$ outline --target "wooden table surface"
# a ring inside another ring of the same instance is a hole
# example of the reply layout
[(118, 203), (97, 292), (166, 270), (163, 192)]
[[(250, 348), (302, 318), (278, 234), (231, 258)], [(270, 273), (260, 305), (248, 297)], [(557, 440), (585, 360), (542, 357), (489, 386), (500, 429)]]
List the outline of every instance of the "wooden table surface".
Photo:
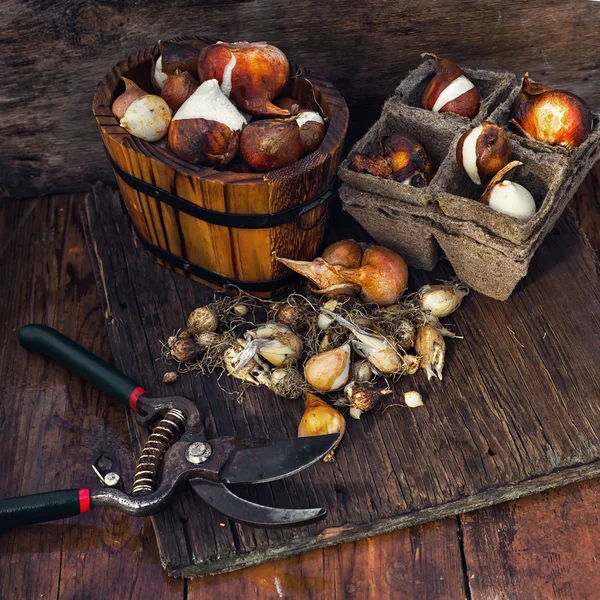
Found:
[[(0, 598), (14, 600), (40, 598), (71, 599), (153, 598), (198, 600), (207, 598), (398, 599), (594, 599), (599, 597), (600, 517), (600, 481), (593, 480), (472, 513), (219, 576), (190, 580), (168, 579), (161, 570), (155, 539), (149, 522), (103, 509), (63, 521), (0, 533)], [(46, 490), (98, 485), (90, 465), (103, 454), (121, 472), (130, 472), (134, 464), (123, 408), (63, 369), (26, 352), (16, 342), (17, 329), (28, 322), (42, 322), (55, 327), (104, 358), (110, 359), (105, 323), (78, 216), (83, 194), (0, 202), (0, 480), (0, 496), (34, 493)], [(578, 191), (572, 205), (595, 250), (600, 249), (600, 162)]]

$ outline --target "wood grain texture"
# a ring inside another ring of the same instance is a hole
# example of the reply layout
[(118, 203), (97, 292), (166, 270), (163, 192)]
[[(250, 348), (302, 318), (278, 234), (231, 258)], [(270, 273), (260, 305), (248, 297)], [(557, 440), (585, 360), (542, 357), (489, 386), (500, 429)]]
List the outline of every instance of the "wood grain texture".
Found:
[[(110, 357), (104, 319), (78, 214), (81, 197), (58, 197), (6, 203), (0, 209), (0, 278), (2, 289), (0, 296), (0, 430), (2, 434), (0, 496), (27, 494), (64, 488), (97, 486), (99, 483), (90, 466), (101, 455), (127, 477), (131, 476), (134, 465), (125, 418), (124, 409), (62, 368), (21, 348), (16, 340), (19, 327), (31, 322), (45, 323), (60, 330), (105, 359)], [(158, 552), (150, 523), (141, 519), (132, 519), (115, 512), (94, 511), (74, 519), (0, 533), (0, 599), (49, 598), (61, 599), (86, 598), (146, 598), (148, 589), (154, 590), (157, 598), (183, 598), (183, 582), (167, 578), (157, 566)]]
[(310, 552), (296, 557), (256, 566), (242, 571), (189, 580), (188, 589), (188, 600), (205, 600), (222, 597), (268, 600), (293, 599), (313, 600), (332, 599), (375, 599), (392, 598), (396, 600), (463, 600), (465, 593), (456, 519), (450, 518), (359, 541)]
[[(359, 422), (352, 422), (334, 465), (321, 464), (285, 481), (241, 490), (250, 500), (280, 505), (325, 506), (331, 512), (323, 523), (292, 531), (265, 531), (224, 524), (184, 490), (175, 508), (154, 519), (163, 559), (170, 573), (197, 574), (226, 570), (415, 524), (497, 503), (600, 474), (600, 408), (594, 399), (600, 384), (593, 357), (600, 353), (600, 337), (595, 333), (600, 319), (600, 288), (595, 258), (569, 212), (536, 255), (528, 277), (508, 302), (498, 302), (473, 293), (452, 321), (465, 340), (450, 342), (443, 386), (430, 386), (422, 376), (401, 381), (399, 390), (414, 387), (426, 397), (426, 408), (408, 413), (397, 408), (370, 414)], [(158, 395), (165, 391), (156, 382), (166, 367), (155, 360), (159, 355), (159, 338), (166, 338), (192, 308), (208, 299), (207, 290), (160, 268), (134, 249), (117, 198), (98, 186), (87, 213), (102, 290), (110, 314), (109, 335), (116, 363)], [(221, 393), (215, 378), (182, 378), (172, 390), (194, 399), (209, 416), (209, 431), (226, 434), (293, 436), (303, 408), (297, 403), (279, 403), (263, 389), (246, 390), (241, 405)], [(412, 272), (411, 287), (451, 273), (445, 265), (430, 275)], [(237, 383), (229, 380), (221, 381), (227, 391), (239, 390)], [(339, 225), (340, 236), (349, 232)], [(141, 341), (134, 332), (146, 334)]]
[(472, 600), (482, 600), (492, 598), (499, 600), (572, 600), (593, 600), (598, 598), (598, 562), (600, 555), (600, 520), (598, 513), (600, 502), (600, 483), (596, 480), (542, 493), (520, 501), (507, 503), (481, 511), (461, 516), (469, 590)]
[(292, 9), (286, 0), (247, 2), (239, 0), (197, 2), (186, 0), (169, 2), (128, 0), (111, 4), (97, 0), (63, 0), (51, 3), (34, 3), (23, 0), (4, 0), (0, 5), (0, 43), (7, 51), (0, 53), (0, 70), (3, 74), (3, 116), (0, 133), (3, 152), (0, 162), (0, 189), (4, 195), (22, 197), (54, 192), (86, 190), (96, 179), (113, 180), (89, 109), (98, 82), (117, 61), (160, 40), (180, 35), (211, 35), (227, 40), (267, 40), (281, 47), (291, 59), (324, 75), (342, 91), (354, 115), (350, 143), (359, 138), (408, 70), (418, 65), (420, 52), (435, 52), (475, 68), (508, 70), (520, 75), (528, 70), (531, 76), (578, 93), (599, 110), (600, 89), (597, 76), (597, 25), (600, 8), (596, 2), (577, 0), (521, 0), (513, 3), (463, 2), (451, 8), (442, 0), (397, 2), (385, 1), (354, 3), (336, 0), (324, 4), (316, 0), (303, 1), (301, 10)]

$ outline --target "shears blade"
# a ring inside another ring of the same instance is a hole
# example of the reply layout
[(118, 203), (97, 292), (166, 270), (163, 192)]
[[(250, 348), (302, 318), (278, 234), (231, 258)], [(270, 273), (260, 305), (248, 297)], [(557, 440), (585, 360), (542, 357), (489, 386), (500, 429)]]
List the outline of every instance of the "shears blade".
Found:
[(222, 482), (230, 484), (239, 483), (263, 483), (280, 479), (294, 474), (310, 466), (325, 456), (339, 442), (340, 434), (329, 434), (321, 436), (267, 440), (260, 440), (265, 443), (257, 447), (250, 447), (237, 450), (219, 472), (219, 477)]
[(190, 479), (189, 483), (200, 498), (210, 506), (228, 518), (256, 527), (288, 527), (308, 524), (326, 517), (327, 511), (321, 508), (313, 509), (284, 509), (255, 504), (236, 495), (223, 484), (202, 479)]

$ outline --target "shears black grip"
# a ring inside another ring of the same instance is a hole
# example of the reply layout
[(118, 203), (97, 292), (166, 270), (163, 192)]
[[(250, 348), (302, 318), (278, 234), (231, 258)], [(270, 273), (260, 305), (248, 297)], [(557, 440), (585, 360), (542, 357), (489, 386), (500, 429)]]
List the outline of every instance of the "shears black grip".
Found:
[(140, 396), (146, 391), (128, 377), (92, 353), (54, 329), (45, 325), (31, 324), (21, 328), (18, 335), (20, 344), (28, 350), (38, 352), (55, 361), (78, 375), (119, 402), (138, 412), (137, 402)]
[(77, 515), (90, 510), (90, 493), (88, 489), (70, 489), (9, 498), (0, 499), (0, 529), (7, 529), (27, 525), (57, 520)]

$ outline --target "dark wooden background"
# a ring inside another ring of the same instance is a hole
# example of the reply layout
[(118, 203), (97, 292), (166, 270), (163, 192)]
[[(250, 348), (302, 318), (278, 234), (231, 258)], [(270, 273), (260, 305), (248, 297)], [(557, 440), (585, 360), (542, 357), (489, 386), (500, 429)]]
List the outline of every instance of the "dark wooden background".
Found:
[(165, 2), (158, 0), (1, 0), (0, 5), (0, 196), (26, 197), (47, 193), (85, 191), (96, 179), (112, 179), (90, 108), (97, 82), (118, 60), (159, 40), (181, 35), (212, 35), (228, 40), (267, 40), (282, 48), (293, 60), (330, 78), (344, 95), (351, 109), (350, 141), (357, 138), (376, 117), (383, 103), (407, 71), (419, 64), (421, 51), (437, 52), (472, 67), (495, 68), (522, 74), (525, 70), (546, 83), (570, 89), (586, 98), (596, 110), (600, 109), (599, 42), (600, 3), (588, 0), (534, 0), (498, 3), (481, 0), (463, 0), (451, 3), (440, 0), (372, 0), (354, 3), (345, 0), (290, 2), (283, 0), (205, 0), (201, 3), (185, 0)]

